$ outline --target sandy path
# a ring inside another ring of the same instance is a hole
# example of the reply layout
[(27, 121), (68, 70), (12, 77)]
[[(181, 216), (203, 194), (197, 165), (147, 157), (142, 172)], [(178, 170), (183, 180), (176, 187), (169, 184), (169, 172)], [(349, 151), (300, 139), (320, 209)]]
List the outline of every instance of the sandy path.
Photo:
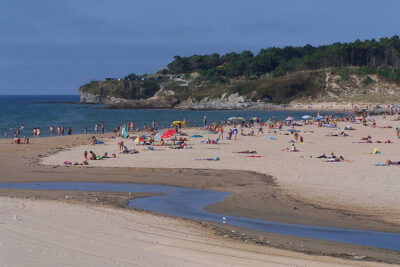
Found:
[[(394, 128), (400, 127), (400, 121), (393, 122), (389, 116), (386, 120), (378, 118), (378, 126), (392, 125), (393, 129), (372, 128), (359, 125), (352, 125), (356, 130), (348, 131), (349, 137), (329, 137), (325, 136), (331, 131), (338, 132), (329, 128), (319, 128), (315, 126), (309, 126), (297, 127), (302, 131), (314, 131), (306, 133), (301, 133), (305, 139), (305, 144), (298, 144), (299, 153), (281, 152), (283, 148), (290, 146), (291, 135), (284, 135), (287, 131), (279, 131), (275, 133), (266, 133), (262, 136), (239, 136), (237, 141), (223, 140), (217, 145), (206, 145), (201, 142), (208, 137), (215, 139), (216, 135), (206, 135), (201, 130), (189, 129), (184, 131), (190, 134), (203, 134), (204, 138), (191, 138), (188, 143), (193, 149), (185, 149), (175, 150), (163, 147), (156, 147), (154, 151), (145, 151), (144, 147), (136, 147), (142, 152), (134, 155), (126, 155), (118, 154), (117, 140), (106, 140), (106, 145), (98, 145), (94, 146), (86, 145), (75, 147), (44, 159), (42, 164), (59, 165), (66, 160), (73, 161), (81, 161), (84, 150), (92, 150), (99, 155), (105, 152), (112, 153), (117, 153), (117, 159), (108, 159), (100, 161), (91, 161), (90, 166), (115, 167), (176, 168), (248, 170), (273, 175), (280, 186), (286, 193), (295, 197), (324, 207), (355, 210), (385, 217), (385, 220), (400, 224), (400, 170), (399, 166), (381, 167), (374, 166), (378, 163), (384, 163), (386, 159), (399, 160), (400, 142), (395, 136)], [(315, 157), (324, 154), (330, 155), (331, 151), (337, 155), (341, 155), (352, 162), (329, 163)], [(372, 136), (374, 140), (384, 141), (390, 139), (394, 144), (361, 144), (353, 143), (368, 135)], [(231, 152), (243, 150), (256, 150), (263, 158), (249, 158), (242, 154), (236, 154)], [(194, 161), (195, 158), (208, 158), (216, 156), (220, 157), (220, 161)], [(383, 154), (375, 155), (371, 154), (375, 147)], [(133, 147), (132, 140), (125, 140), (129, 148)], [(347, 123), (339, 123), (339, 127), (343, 128)], [(276, 141), (269, 140), (269, 136), (274, 136)]]
[[(0, 256), (2, 266), (283, 266), (287, 265), (304, 266), (338, 266), (342, 264), (362, 265), (362, 263), (324, 257), (303, 255), (234, 241), (217, 237), (210, 232), (200, 228), (197, 224), (165, 217), (152, 215), (148, 213), (101, 207), (77, 205), (53, 201), (38, 201), (6, 198), (2, 197), (0, 202), (1, 212), (0, 235), (1, 239)], [(378, 266), (378, 264), (368, 263), (369, 266)], [(18, 220), (14, 220), (14, 215), (18, 215)]]

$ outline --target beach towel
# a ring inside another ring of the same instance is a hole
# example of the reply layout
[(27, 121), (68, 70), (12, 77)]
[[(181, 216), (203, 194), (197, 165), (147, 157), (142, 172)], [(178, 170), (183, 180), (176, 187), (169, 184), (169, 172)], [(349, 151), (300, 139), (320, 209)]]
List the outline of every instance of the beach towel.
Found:
[(103, 141), (99, 141), (99, 140), (95, 143), (98, 144), (104, 144), (104, 142)]
[(244, 157), (255, 158), (261, 158), (264, 156), (254, 155), (249, 155), (251, 156), (246, 156)]

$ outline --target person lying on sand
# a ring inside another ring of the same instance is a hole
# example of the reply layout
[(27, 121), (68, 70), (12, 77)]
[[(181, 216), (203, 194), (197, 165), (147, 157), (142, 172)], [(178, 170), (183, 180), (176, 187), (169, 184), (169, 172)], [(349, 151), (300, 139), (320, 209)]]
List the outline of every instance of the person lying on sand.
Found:
[(385, 163), (385, 166), (396, 165), (400, 165), (400, 161), (392, 161), (388, 159)]
[(254, 151), (247, 150), (243, 151), (234, 152), (232, 153), (237, 153), (252, 154), (257, 154), (257, 151)]
[(372, 137), (368, 135), (367, 137), (364, 137), (359, 140), (367, 141), (371, 139)]
[(97, 140), (95, 136), (92, 136), (91, 139), (90, 144), (93, 145), (97, 144)]
[(172, 149), (182, 149), (186, 147), (187, 145), (183, 142), (179, 142), (181, 143), (178, 143), (178, 145), (174, 146), (169, 147)]
[(294, 144), (292, 144), (290, 148), (286, 148), (281, 151), (288, 152), (299, 152), (299, 149), (298, 151)]
[(213, 161), (218, 161), (221, 159), (218, 157), (213, 157), (211, 158), (197, 159), (191, 159), (194, 160), (200, 160), (198, 161), (202, 160)]
[(125, 145), (124, 148), (122, 152), (124, 154), (136, 154), (140, 152), (134, 148), (131, 150), (129, 150)]

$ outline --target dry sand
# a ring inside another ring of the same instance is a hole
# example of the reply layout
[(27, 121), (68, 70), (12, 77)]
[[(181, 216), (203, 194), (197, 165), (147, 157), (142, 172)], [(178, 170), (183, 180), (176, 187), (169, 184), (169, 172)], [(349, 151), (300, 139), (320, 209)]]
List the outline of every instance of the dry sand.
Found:
[[(146, 151), (145, 147), (134, 145), (131, 139), (124, 140), (128, 147), (139, 149), (141, 153), (131, 155), (119, 154), (117, 142), (121, 139), (111, 140), (104, 140), (106, 145), (83, 145), (74, 147), (43, 159), (42, 163), (46, 165), (60, 165), (66, 160), (73, 161), (82, 161), (82, 155), (85, 150), (93, 150), (98, 156), (105, 152), (117, 154), (117, 158), (94, 161), (90, 161), (90, 166), (113, 167), (166, 168), (181, 168), (231, 170), (246, 170), (274, 176), (280, 188), (284, 190), (285, 194), (312, 204), (322, 207), (355, 211), (380, 217), (386, 221), (400, 225), (400, 168), (396, 166), (378, 167), (375, 163), (384, 163), (386, 159), (399, 160), (400, 140), (395, 137), (395, 128), (400, 126), (400, 121), (391, 121), (392, 117), (386, 119), (378, 118), (378, 128), (367, 127), (353, 124), (355, 130), (346, 132), (351, 136), (345, 137), (335, 137), (325, 136), (332, 132), (340, 132), (330, 128), (311, 126), (298, 127), (305, 140), (305, 144), (295, 144), (300, 151), (296, 153), (280, 151), (284, 148), (290, 146), (289, 142), (293, 137), (285, 130), (274, 133), (270, 132), (260, 136), (238, 136), (237, 140), (223, 140), (217, 145), (201, 143), (208, 137), (215, 139), (216, 135), (204, 134), (202, 130), (190, 129), (184, 130), (189, 134), (202, 134), (206, 138), (191, 138), (187, 145), (193, 148), (176, 150), (165, 147), (155, 147), (154, 151)], [(315, 158), (322, 154), (328, 155), (332, 152), (342, 156), (351, 162), (328, 162)], [(371, 135), (374, 140), (384, 141), (389, 139), (395, 142), (390, 144), (363, 144), (357, 143), (363, 136)], [(232, 153), (232, 151), (255, 150), (262, 158), (250, 158), (243, 154)], [(220, 161), (194, 160), (216, 157), (220, 157)], [(382, 154), (371, 154), (376, 147)], [(339, 123), (339, 127), (344, 128), (347, 123)], [(392, 129), (380, 128), (391, 124)], [(276, 141), (269, 140), (269, 136), (274, 136)], [(245, 133), (250, 131), (245, 128)]]
[(148, 213), (103, 207), (96, 207), (92, 205), (75, 205), (54, 201), (16, 199), (2, 197), (0, 202), (1, 218), (0, 230), (1, 244), (0, 257), (2, 266), (167, 266), (283, 266), (340, 266), (344, 265), (365, 266), (383, 266), (383, 264), (350, 261), (318, 256), (313, 256), (290, 252), (234, 241), (224, 238), (217, 238), (212, 232), (208, 232), (195, 223), (154, 215)]

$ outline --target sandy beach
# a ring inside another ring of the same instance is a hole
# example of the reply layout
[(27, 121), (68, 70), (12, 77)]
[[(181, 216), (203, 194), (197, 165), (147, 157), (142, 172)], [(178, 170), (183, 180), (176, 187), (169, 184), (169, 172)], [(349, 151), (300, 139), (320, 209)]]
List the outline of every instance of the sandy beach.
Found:
[[(154, 147), (154, 151), (147, 151), (145, 146), (134, 146), (132, 140), (124, 139), (126, 146), (140, 150), (138, 154), (119, 154), (117, 142), (121, 139), (108, 139), (109, 134), (98, 136), (105, 144), (89, 145), (89, 135), (79, 135), (45, 138), (40, 138), (27, 145), (13, 145), (10, 140), (0, 140), (1, 182), (35, 182), (58, 181), (97, 182), (130, 182), (191, 187), (233, 192), (234, 194), (223, 201), (207, 207), (208, 210), (232, 215), (284, 222), (381, 231), (400, 232), (399, 200), (400, 170), (398, 166), (375, 166), (376, 163), (383, 163), (388, 159), (397, 160), (399, 147), (394, 130), (400, 123), (387, 116), (387, 119), (377, 118), (378, 128), (353, 125), (354, 131), (347, 131), (348, 137), (325, 136), (340, 130), (310, 126), (297, 127), (305, 140), (305, 144), (295, 144), (300, 152), (282, 152), (282, 148), (289, 147), (292, 136), (286, 130), (270, 132), (264, 127), (264, 136), (238, 136), (237, 140), (222, 140), (216, 145), (201, 143), (208, 138), (213, 139), (218, 137), (198, 129), (183, 129), (188, 135), (201, 134), (205, 138), (189, 138), (188, 145), (191, 149), (171, 149), (167, 147)], [(395, 263), (400, 261), (396, 252), (334, 243), (268, 234), (233, 227), (209, 224), (201, 227), (202, 231), (210, 231), (226, 237), (213, 237), (218, 239), (235, 238), (231, 231), (246, 234), (246, 240), (262, 238), (267, 246), (317, 255), (327, 255), (349, 259), (368, 259)], [(45, 210), (59, 209), (59, 205), (67, 205), (62, 191), (56, 197), (54, 192), (29, 192), (1, 189), (0, 193), (5, 210), (9, 211), (7, 218), (19, 209), (12, 203), (20, 201), (11, 198), (29, 198), (21, 201), (25, 206), (31, 207), (41, 204)], [(81, 196), (85, 205), (70, 207), (72, 213), (84, 214), (83, 208), (96, 197), (104, 197), (107, 210), (99, 210), (95, 207), (96, 212), (116, 212), (113, 208), (126, 206), (127, 199), (118, 200), (119, 196), (101, 193)], [(84, 150), (91, 150), (100, 155), (105, 152), (116, 153), (117, 157), (89, 162), (89, 166), (64, 166), (63, 161), (81, 161)], [(344, 157), (350, 162), (326, 162), (315, 157), (333, 152)], [(368, 135), (374, 140), (393, 140), (391, 144), (360, 144), (360, 138)], [(256, 150), (258, 158), (248, 158), (247, 154), (231, 153), (243, 150)], [(219, 161), (196, 160), (219, 156)], [(376, 147), (382, 154), (371, 154)], [(114, 226), (121, 227), (116, 223), (106, 231), (114, 231)], [(83, 216), (80, 223), (92, 220)], [(243, 261), (241, 265), (258, 263)], [(347, 124), (339, 122), (339, 127), (343, 128)], [(238, 246), (248, 246), (243, 242), (239, 242)], [(204, 263), (204, 258), (199, 256), (199, 262)], [(15, 250), (27, 255), (21, 248)], [(268, 254), (263, 245), (262, 253)], [(379, 128), (389, 125), (394, 128)], [(7, 245), (6, 251), (13, 250)], [(347, 260), (344, 264), (354, 264)], [(46, 200), (59, 200), (55, 203)], [(245, 129), (245, 134), (251, 130)], [(270, 140), (272, 136), (277, 140)]]
[[(112, 140), (104, 139), (105, 145), (84, 145), (74, 147), (43, 159), (42, 163), (46, 165), (59, 165), (67, 160), (73, 162), (81, 161), (83, 152), (92, 150), (98, 155), (115, 153), (118, 158), (111, 158), (98, 161), (90, 161), (90, 166), (107, 167), (166, 168), (182, 168), (228, 170), (245, 170), (273, 176), (275, 181), (284, 193), (294, 198), (326, 208), (355, 211), (380, 217), (386, 221), (400, 225), (400, 168), (396, 166), (375, 166), (375, 164), (384, 163), (388, 159), (397, 160), (400, 144), (395, 135), (395, 128), (400, 126), (400, 121), (392, 121), (392, 116), (385, 119), (378, 119), (376, 128), (368, 127), (357, 124), (351, 126), (356, 130), (346, 131), (349, 136), (345, 137), (328, 135), (341, 132), (348, 123), (338, 123), (339, 129), (311, 126), (305, 126), (297, 127), (304, 138), (304, 143), (295, 144), (300, 152), (293, 153), (280, 151), (290, 145), (289, 141), (294, 137), (287, 131), (288, 127), (280, 131), (267, 131), (263, 135), (249, 136), (238, 136), (236, 140), (222, 140), (217, 144), (202, 144), (207, 138), (216, 139), (218, 135), (206, 134), (204, 130), (192, 129), (182, 130), (189, 135), (198, 134), (205, 136), (201, 138), (189, 138), (188, 145), (192, 149), (181, 149), (177, 150), (166, 147), (155, 147), (153, 151), (147, 151), (145, 146), (135, 146), (131, 139), (125, 140), (125, 144), (130, 148), (134, 147), (141, 152), (137, 154), (120, 154), (118, 147), (119, 138)], [(317, 157), (324, 154), (328, 156), (333, 152), (337, 156), (342, 155), (348, 162), (326, 162), (326, 159), (318, 159)], [(232, 153), (246, 150), (255, 151), (260, 158), (250, 157), (246, 154)], [(361, 143), (360, 139), (369, 135), (375, 142), (370, 144)], [(195, 160), (219, 157), (220, 161)], [(383, 142), (390, 139), (393, 143), (375, 143), (376, 140)], [(375, 147), (381, 154), (372, 154)], [(390, 125), (394, 128), (379, 128)], [(244, 129), (245, 134), (251, 129)], [(269, 140), (272, 136), (276, 140)]]

